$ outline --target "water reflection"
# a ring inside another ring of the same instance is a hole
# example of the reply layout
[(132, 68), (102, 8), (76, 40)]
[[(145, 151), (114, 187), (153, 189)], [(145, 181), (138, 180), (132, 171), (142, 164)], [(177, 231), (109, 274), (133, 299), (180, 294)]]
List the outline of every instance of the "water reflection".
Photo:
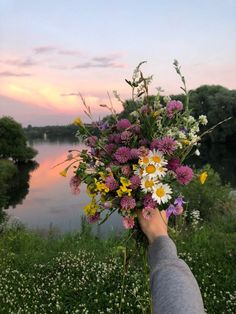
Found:
[[(32, 173), (30, 180), (30, 186), (29, 193), (22, 204), (19, 203), (15, 208), (11, 208), (7, 211), (10, 215), (18, 217), (21, 221), (31, 228), (36, 229), (47, 228), (52, 224), (60, 229), (62, 232), (76, 230), (80, 229), (81, 221), (81, 217), (83, 213), (82, 208), (90, 201), (85, 191), (86, 187), (82, 185), (81, 190), (81, 194), (77, 196), (72, 195), (69, 186), (69, 179), (73, 172), (69, 173), (68, 178), (60, 177), (59, 172), (63, 169), (63, 165), (55, 168), (52, 167), (66, 159), (67, 151), (72, 148), (82, 149), (83, 145), (77, 145), (73, 142), (63, 142), (36, 141), (31, 144), (39, 151), (36, 159), (40, 166)], [(120, 218), (114, 215), (109, 222), (103, 225), (100, 230), (103, 234), (115, 229), (120, 229), (121, 227)]]

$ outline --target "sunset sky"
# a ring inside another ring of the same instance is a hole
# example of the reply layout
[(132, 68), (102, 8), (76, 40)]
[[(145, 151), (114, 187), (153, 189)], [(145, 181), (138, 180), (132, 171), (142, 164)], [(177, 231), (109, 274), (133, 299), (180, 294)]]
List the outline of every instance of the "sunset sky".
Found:
[[(173, 59), (178, 59), (182, 66), (189, 88), (195, 88), (203, 84), (219, 84), (232, 89), (236, 89), (236, 0), (200, 0), (196, 1), (178, 0), (139, 0), (42, 0), (38, 1), (26, 0), (0, 0), (0, 114), (12, 116), (24, 125), (68, 124), (77, 116), (84, 117), (81, 101), (76, 94), (80, 91), (91, 106), (96, 119), (105, 115), (105, 110), (98, 105), (107, 102), (107, 91), (118, 90), (123, 98), (130, 97), (129, 88), (123, 79), (131, 77), (133, 69), (141, 61), (145, 60), (149, 61), (142, 69), (147, 74), (154, 74), (152, 93), (160, 85), (166, 93), (180, 93), (180, 82), (173, 69)], [(121, 110), (120, 105), (114, 102), (117, 110)]]

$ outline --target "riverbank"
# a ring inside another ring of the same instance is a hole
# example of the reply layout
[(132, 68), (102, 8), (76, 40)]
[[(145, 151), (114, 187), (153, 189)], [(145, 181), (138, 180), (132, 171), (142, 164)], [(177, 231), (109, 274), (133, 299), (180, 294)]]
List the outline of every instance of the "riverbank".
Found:
[[(64, 235), (57, 239), (50, 232), (44, 237), (20, 227), (16, 226), (3, 231), (0, 237), (0, 295), (1, 313), (118, 313), (121, 305), (122, 307), (121, 313), (149, 313), (148, 302), (148, 292), (145, 280), (142, 257), (140, 253), (135, 247), (133, 242), (128, 244), (127, 253), (131, 253), (126, 274), (124, 278), (124, 292), (122, 297), (123, 265), (125, 248), (124, 240), (127, 235), (119, 236), (111, 235), (108, 239), (102, 240), (92, 235), (89, 228), (85, 227), (80, 233)], [(177, 245), (179, 256), (188, 263), (197, 279), (202, 292), (207, 313), (235, 313), (236, 307), (236, 297), (234, 286), (236, 281), (235, 270), (235, 260), (236, 226), (235, 217), (225, 216), (220, 221), (209, 224), (173, 235)]]

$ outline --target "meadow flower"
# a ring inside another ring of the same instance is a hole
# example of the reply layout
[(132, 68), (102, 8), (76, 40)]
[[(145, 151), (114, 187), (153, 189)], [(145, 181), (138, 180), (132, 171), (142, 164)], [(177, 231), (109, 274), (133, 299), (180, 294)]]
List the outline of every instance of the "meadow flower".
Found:
[(158, 141), (157, 146), (159, 150), (165, 154), (170, 155), (175, 151), (177, 147), (177, 143), (176, 142), (173, 138), (169, 136), (166, 136), (164, 137)]
[(150, 164), (157, 165), (160, 167), (161, 166), (163, 166), (167, 164), (167, 161), (164, 159), (163, 154), (162, 152), (157, 150), (154, 150), (149, 152), (148, 156), (150, 160)]
[(109, 154), (113, 154), (116, 149), (117, 146), (113, 143), (108, 143), (110, 144), (106, 144), (104, 147), (107, 153)]
[(172, 158), (168, 161), (167, 168), (167, 169), (175, 172), (178, 167), (180, 167), (180, 160), (177, 158)]
[(203, 125), (206, 125), (208, 122), (207, 117), (204, 115), (200, 115), (199, 118), (199, 123)]
[(124, 142), (126, 143), (130, 141), (132, 137), (132, 133), (130, 131), (126, 130), (122, 132), (120, 136), (123, 143)]
[(121, 171), (123, 175), (128, 177), (128, 175), (129, 177), (131, 173), (131, 169), (130, 165), (125, 165), (121, 167)]
[(88, 222), (91, 224), (95, 223), (100, 220), (100, 213), (96, 212), (94, 215), (90, 216), (87, 217)]
[(141, 184), (141, 180), (139, 176), (137, 175), (133, 175), (130, 179), (131, 185), (132, 186), (130, 186), (132, 190), (133, 190), (137, 189), (140, 185)]
[(130, 196), (128, 196), (126, 195), (122, 197), (120, 204), (122, 209), (129, 210), (135, 208), (136, 204), (136, 203), (135, 199)]
[(168, 184), (158, 183), (159, 184), (155, 184), (153, 188), (152, 198), (159, 204), (168, 202), (169, 199), (171, 199), (172, 190)]
[(181, 215), (182, 214), (184, 209), (183, 206), (179, 205), (176, 205), (173, 211), (173, 214), (176, 215)]
[(153, 187), (155, 183), (155, 180), (151, 178), (150, 178), (147, 176), (146, 176), (142, 178), (141, 181), (141, 187), (145, 193), (150, 192), (151, 192)]
[(108, 176), (105, 181), (105, 185), (108, 187), (110, 191), (112, 191), (116, 190), (119, 186), (118, 182), (117, 182), (113, 176)]
[(73, 176), (70, 181), (70, 186), (72, 193), (72, 194), (77, 195), (81, 194), (80, 193), (80, 189), (81, 179), (77, 176)]
[(150, 145), (150, 148), (151, 150), (158, 149), (158, 147), (159, 139), (156, 139), (152, 140), (152, 141)]
[(166, 210), (166, 216), (168, 220), (171, 215), (171, 213), (172, 215), (175, 209), (175, 206), (172, 204), (170, 204)]
[(132, 148), (130, 151), (131, 159), (138, 159), (139, 157), (139, 150), (135, 148)]
[(86, 141), (87, 145), (93, 147), (96, 145), (98, 139), (97, 136), (91, 136), (87, 138)]
[(91, 202), (92, 203), (87, 204), (84, 208), (84, 211), (87, 216), (94, 216), (96, 213), (98, 208), (98, 204), (97, 206), (96, 201), (94, 197)]
[(120, 130), (124, 130), (130, 127), (131, 125), (130, 121), (127, 119), (122, 119), (118, 121), (116, 125), (117, 129), (117, 130), (122, 131)]
[(205, 170), (204, 172), (200, 174), (199, 179), (202, 185), (203, 184), (204, 184), (208, 176), (207, 172)]
[(156, 210), (155, 208), (151, 207), (144, 207), (142, 211), (142, 215), (144, 219), (149, 220), (151, 219)]
[(139, 149), (139, 156), (147, 156), (149, 152), (149, 149), (147, 147), (143, 146), (139, 147), (138, 151)]
[(152, 194), (150, 193), (146, 193), (148, 194), (144, 195), (143, 199), (143, 203), (144, 207), (149, 207), (156, 208), (157, 204), (154, 200), (153, 201)]
[(106, 201), (107, 202), (104, 202), (103, 206), (105, 207), (103, 208), (110, 209), (112, 206), (112, 202), (110, 201)]
[(175, 172), (176, 172), (176, 177), (178, 182), (183, 185), (187, 185), (193, 178), (193, 172), (191, 168), (187, 166), (181, 166), (177, 168)]
[(127, 229), (132, 229), (134, 226), (134, 218), (132, 217), (123, 217), (123, 226)]
[(73, 122), (74, 125), (79, 126), (83, 126), (83, 122), (82, 121), (78, 116)]
[(171, 101), (167, 103), (166, 109), (167, 115), (170, 118), (172, 118), (175, 112), (177, 112), (183, 110), (183, 105), (181, 101), (171, 100)]
[(114, 155), (114, 156), (118, 162), (122, 163), (126, 163), (131, 157), (130, 153), (130, 149), (127, 147), (119, 147), (116, 151)]

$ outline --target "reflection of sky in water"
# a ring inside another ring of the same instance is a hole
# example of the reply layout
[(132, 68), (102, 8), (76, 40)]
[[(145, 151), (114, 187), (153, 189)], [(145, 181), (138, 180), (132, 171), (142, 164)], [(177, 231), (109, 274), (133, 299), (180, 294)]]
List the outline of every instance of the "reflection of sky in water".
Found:
[[(23, 202), (15, 207), (8, 210), (8, 213), (19, 218), (21, 222), (34, 229), (48, 228), (51, 223), (62, 231), (74, 231), (80, 229), (81, 220), (81, 216), (83, 213), (83, 207), (88, 203), (89, 199), (85, 192), (87, 186), (83, 185), (81, 187), (81, 194), (77, 196), (72, 195), (70, 191), (69, 182), (72, 172), (69, 172), (67, 179), (61, 176), (60, 177), (59, 172), (64, 169), (64, 165), (62, 165), (52, 169), (54, 165), (66, 159), (68, 149), (72, 149), (74, 144), (68, 143), (61, 143), (57, 142), (51, 143), (41, 141), (43, 142), (35, 142), (34, 147), (39, 151), (36, 159), (40, 166), (35, 171), (31, 173), (30, 186), (29, 193)], [(119, 215), (113, 214), (107, 222), (100, 227), (100, 232), (105, 233), (122, 228)], [(95, 225), (94, 229), (98, 229)]]

